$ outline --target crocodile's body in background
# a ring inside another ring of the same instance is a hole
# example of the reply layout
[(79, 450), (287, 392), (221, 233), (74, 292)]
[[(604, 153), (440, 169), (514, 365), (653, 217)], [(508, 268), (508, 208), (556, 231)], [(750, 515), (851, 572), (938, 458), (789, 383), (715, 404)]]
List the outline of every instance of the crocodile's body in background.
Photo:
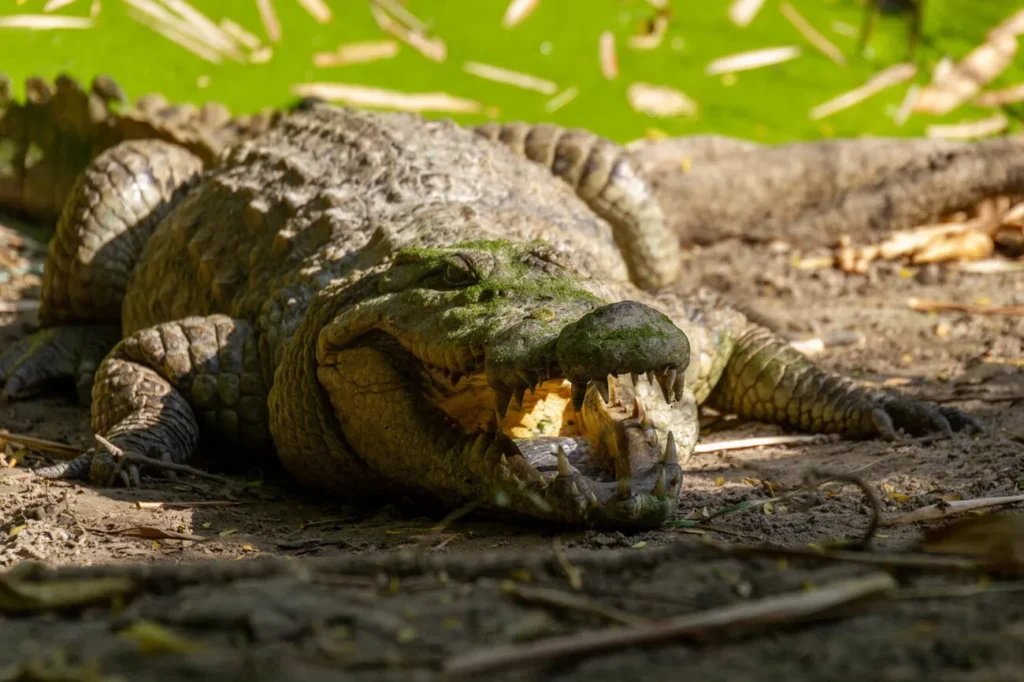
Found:
[(610, 143), (590, 140), (576, 176), (559, 165), (557, 152), (539, 160), (570, 182), (556, 181), (539, 165), (451, 123), (404, 115), (367, 113), (307, 103), (292, 114), (276, 117), (265, 132), (224, 150), (213, 167), (183, 147), (152, 139), (124, 142), (100, 154), (71, 191), (46, 266), (41, 314), (44, 329), (0, 358), (5, 397), (55, 376), (75, 375), (86, 399), (91, 385), (94, 429), (110, 442), (73, 465), (43, 474), (88, 474), (96, 482), (137, 479), (138, 470), (110, 458), (119, 451), (184, 462), (196, 449), (201, 435), (246, 446), (241, 458), (272, 450), (298, 481), (349, 498), (407, 493), (450, 506), (474, 500), (540, 518), (626, 525), (659, 523), (674, 509), (682, 483), (681, 469), (696, 443), (698, 404), (804, 429), (867, 437), (974, 427), (968, 416), (887, 392), (869, 391), (820, 370), (774, 335), (708, 294), (687, 295), (668, 284), (653, 294), (638, 286), (646, 259), (615, 233), (624, 224), (653, 224), (642, 203), (629, 203), (619, 226), (605, 204), (626, 154)]

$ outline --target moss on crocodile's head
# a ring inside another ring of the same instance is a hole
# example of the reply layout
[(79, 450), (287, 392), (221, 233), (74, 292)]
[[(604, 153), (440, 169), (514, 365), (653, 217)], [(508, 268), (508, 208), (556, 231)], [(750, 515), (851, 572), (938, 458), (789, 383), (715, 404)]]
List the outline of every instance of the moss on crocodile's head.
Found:
[(687, 338), (665, 315), (634, 301), (603, 301), (594, 282), (580, 276), (547, 244), (495, 241), (468, 241), (445, 248), (410, 248), (399, 251), (376, 276), (374, 292), (349, 306), (321, 331), (317, 351), (321, 382), (326, 386), (346, 436), (357, 450), (390, 449), (389, 465), (406, 457), (431, 457), (438, 461), (438, 480), (422, 483), (431, 492), (449, 488), (454, 495), (487, 495), (530, 515), (576, 521), (648, 524), (660, 522), (674, 507), (682, 476), (668, 432), (696, 428), (695, 413), (686, 399), (681, 377), (690, 359)]

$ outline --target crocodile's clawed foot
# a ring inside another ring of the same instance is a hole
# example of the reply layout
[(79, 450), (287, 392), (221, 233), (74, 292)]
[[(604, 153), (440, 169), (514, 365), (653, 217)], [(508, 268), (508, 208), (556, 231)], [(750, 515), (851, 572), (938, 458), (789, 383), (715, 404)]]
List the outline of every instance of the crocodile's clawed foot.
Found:
[(898, 431), (903, 431), (912, 436), (922, 436), (933, 435), (952, 436), (954, 432), (981, 433), (986, 429), (979, 420), (955, 408), (944, 406), (939, 406), (907, 396), (885, 391), (876, 391), (868, 394), (864, 400), (871, 403), (872, 419), (880, 437), (887, 440), (895, 439)]
[(93, 375), (100, 361), (116, 342), (119, 335), (117, 328), (101, 326), (69, 326), (65, 327), (51, 327), (19, 340), (0, 355), (0, 404), (6, 404), (9, 400), (21, 398), (47, 381), (65, 378), (74, 378), (81, 403), (89, 404)]

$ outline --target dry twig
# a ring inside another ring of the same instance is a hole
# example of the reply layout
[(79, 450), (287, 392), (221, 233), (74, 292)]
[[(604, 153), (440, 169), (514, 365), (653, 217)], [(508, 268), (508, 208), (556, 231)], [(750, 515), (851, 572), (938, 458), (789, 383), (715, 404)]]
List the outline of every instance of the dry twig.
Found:
[(111, 474), (111, 479), (108, 484), (120, 474), (124, 463), (133, 463), (174, 472), (187, 474), (219, 483), (226, 486), (231, 484), (227, 478), (206, 472), (190, 466), (157, 459), (136, 453), (126, 452), (99, 434), (95, 434), (96, 440), (113, 454), (117, 461), (117, 466)]
[(927, 521), (939, 520), (955, 515), (971, 511), (1006, 505), (1018, 504), (1024, 502), (1024, 495), (1017, 495), (1013, 496), (1006, 496), (965, 500), (957, 500), (921, 507), (895, 517), (883, 520), (881, 525), (886, 526), (904, 525)]

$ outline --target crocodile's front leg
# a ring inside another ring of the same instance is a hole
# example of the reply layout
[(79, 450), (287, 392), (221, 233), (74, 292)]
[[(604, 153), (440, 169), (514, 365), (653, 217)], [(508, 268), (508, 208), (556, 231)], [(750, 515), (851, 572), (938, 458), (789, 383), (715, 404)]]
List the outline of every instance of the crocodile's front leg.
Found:
[(504, 124), (490, 123), (473, 128), (477, 134), (504, 145), (517, 154), (543, 165), (569, 184), (587, 205), (611, 225), (616, 242), (624, 257), (632, 280), (643, 289), (657, 289), (676, 281), (681, 265), (681, 252), (678, 237), (671, 230), (649, 184), (636, 170), (628, 153), (620, 145), (585, 130), (564, 128), (555, 125), (514, 122)]
[(836, 433), (855, 438), (878, 437), (889, 440), (895, 438), (898, 429), (915, 435), (983, 430), (982, 424), (972, 417), (956, 409), (932, 404), (888, 391), (870, 389), (856, 385), (852, 380), (820, 369), (785, 341), (766, 329), (752, 324), (737, 338), (723, 371), (707, 401), (711, 407), (749, 418), (781, 424), (811, 432)]
[[(268, 390), (261, 372), (257, 335), (249, 323), (215, 314), (208, 317), (193, 317), (148, 328), (122, 340), (101, 364), (93, 388), (92, 426), (95, 432), (126, 453), (134, 453), (183, 464), (195, 451), (201, 433), (229, 446), (243, 461), (249, 452), (269, 451), (266, 402)], [(87, 471), (89, 480), (96, 485), (109, 485), (117, 470), (124, 471), (124, 482), (137, 481), (140, 468), (135, 466), (117, 467), (114, 453), (99, 446), (74, 462), (37, 471), (44, 477), (82, 477)]]

